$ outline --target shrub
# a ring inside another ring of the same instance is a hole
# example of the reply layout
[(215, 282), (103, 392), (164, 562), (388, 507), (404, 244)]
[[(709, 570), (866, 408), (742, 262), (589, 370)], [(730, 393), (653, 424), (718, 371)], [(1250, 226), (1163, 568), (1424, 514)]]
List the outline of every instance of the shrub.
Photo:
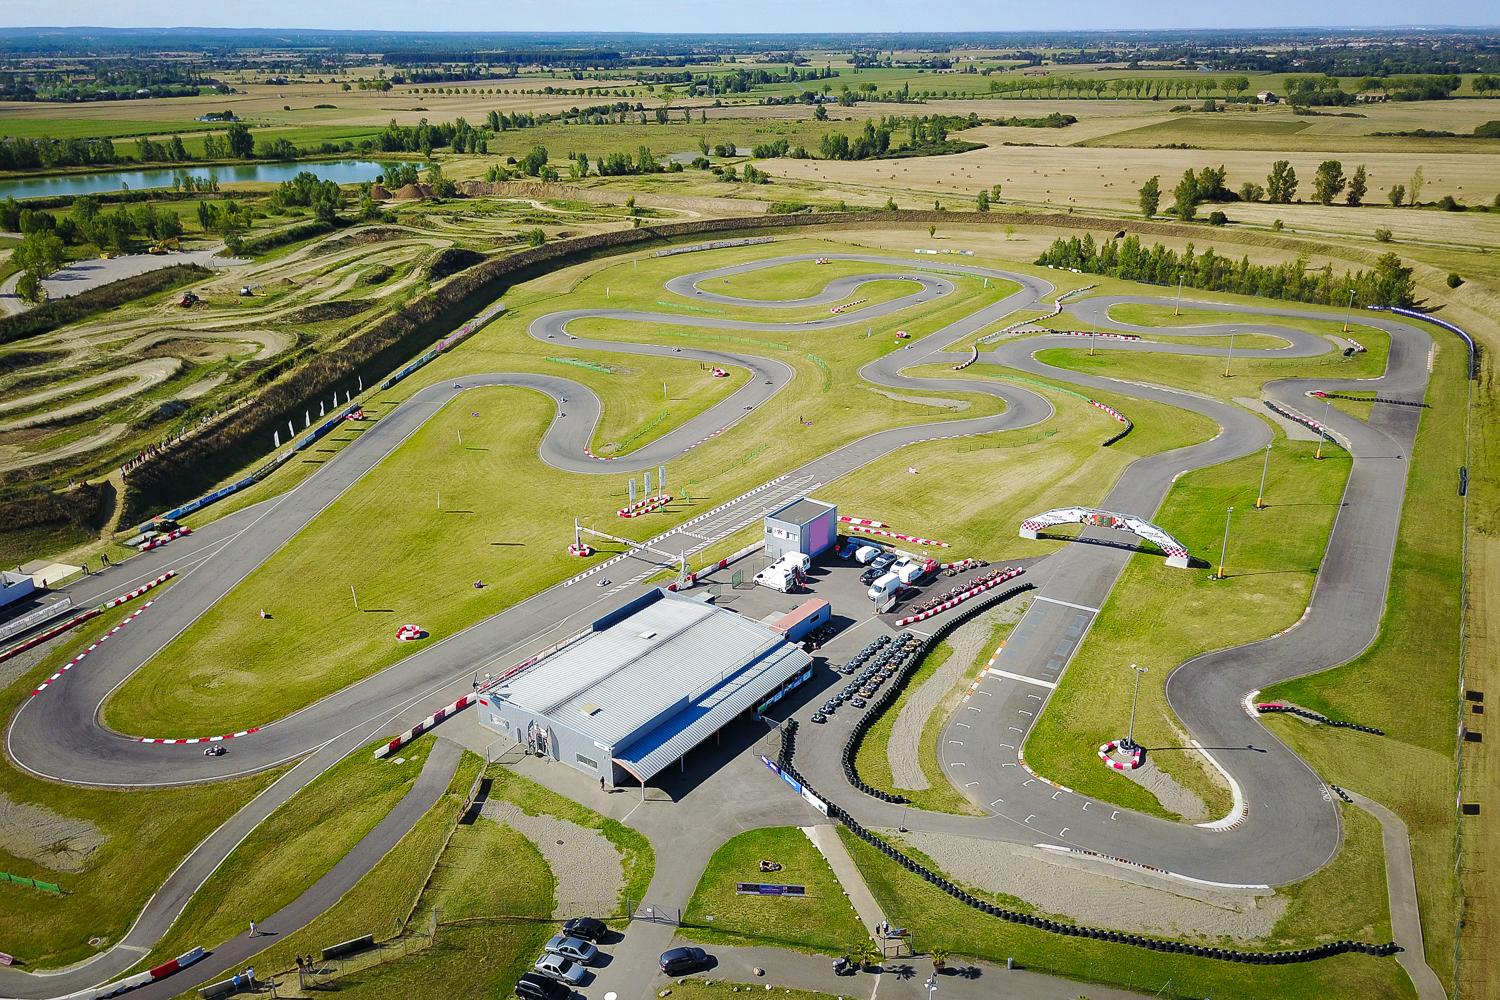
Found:
[(1275, 219), (1271, 227), (1272, 231), (1281, 232), (1284, 227), (1283, 221), (1279, 219)]
[(1464, 281), (1461, 276), (1456, 273), (1450, 273), (1447, 277), (1446, 281), (1449, 288), (1454, 289), (1462, 285)]
[(1374, 237), (1377, 242), (1386, 243), (1392, 242), (1393, 238), (1392, 231), (1387, 228), (1377, 228), (1374, 232)]
[(1208, 221), (1210, 225), (1221, 226), (1228, 224), (1229, 220), (1225, 213), (1221, 211), (1215, 211), (1210, 214)]
[(1444, 211), (1453, 212), (1461, 212), (1465, 210), (1465, 206), (1457, 202), (1452, 195), (1445, 195), (1436, 203), (1438, 208)]

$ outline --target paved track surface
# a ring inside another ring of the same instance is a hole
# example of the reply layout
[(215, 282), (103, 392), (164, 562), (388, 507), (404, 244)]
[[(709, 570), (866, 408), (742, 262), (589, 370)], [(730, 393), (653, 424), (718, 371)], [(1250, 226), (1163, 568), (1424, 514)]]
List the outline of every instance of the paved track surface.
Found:
[[(420, 389), (292, 491), (216, 521), (194, 534), (71, 587), (78, 605), (120, 592), (171, 567), (182, 574), (149, 609), (76, 668), (21, 706), (7, 733), (7, 748), (18, 765), (55, 781), (116, 786), (160, 785), (219, 779), (272, 766), (324, 748), (230, 821), (245, 830), (346, 751), (396, 720), (414, 721), (469, 689), (469, 676), (514, 662), (628, 600), (660, 564), (639, 551), (621, 558), (604, 572), (623, 582), (603, 590), (592, 577), (560, 584), (424, 649), (376, 675), (232, 743), (229, 756), (206, 759), (198, 746), (150, 744), (103, 728), (97, 711), (109, 693), (269, 557), (454, 397), (472, 387), (504, 385), (544, 392), (560, 409), (538, 448), (543, 461), (572, 472), (611, 473), (651, 468), (732, 424), (784, 388), (792, 370), (780, 362), (716, 351), (580, 339), (567, 332), (568, 322), (588, 317), (764, 332), (849, 326), (850, 316), (787, 324), (608, 310), (555, 313), (532, 323), (531, 335), (597, 350), (666, 355), (750, 368), (756, 378), (694, 420), (615, 462), (592, 459), (584, 452), (600, 413), (599, 400), (581, 384), (547, 375), (471, 375)], [(1354, 453), (1353, 471), (1305, 621), (1283, 637), (1194, 659), (1175, 670), (1168, 683), (1168, 699), (1190, 730), (1206, 745), (1258, 745), (1269, 753), (1224, 762), (1242, 791), (1247, 810), (1217, 827), (1187, 827), (1101, 806), (1032, 779), (1012, 764), (1047, 687), (991, 676), (981, 685), (984, 723), (970, 723), (951, 769), (994, 812), (989, 819), (923, 815), (907, 825), (1000, 839), (1086, 847), (1209, 881), (1276, 884), (1303, 878), (1324, 864), (1338, 847), (1338, 816), (1317, 776), (1240, 707), (1247, 691), (1346, 661), (1373, 640), (1383, 606), (1418, 409), (1385, 405), (1366, 424), (1336, 411), (1329, 420)], [(881, 431), (850, 443), (651, 541), (670, 551), (704, 547), (733, 533), (791, 497), (809, 492), (914, 440), (1027, 427), (1050, 417), (1051, 404), (1029, 389), (981, 379), (913, 379), (899, 373), (909, 365), (967, 360), (942, 348), (1045, 296), (1051, 286), (1033, 277), (945, 262), (940, 271), (1017, 281), (1021, 290), (863, 368), (860, 376), (882, 387), (987, 393), (1006, 402), (1003, 414)], [(1131, 553), (1086, 541), (1116, 541), (1111, 532), (1092, 531), (1028, 571), (1040, 593), (996, 668), (1044, 681), (1060, 675)], [(1155, 512), (1176, 474), (1255, 452), (1270, 439), (1269, 425), (1242, 409), (1195, 395), (1132, 383), (1127, 392), (1207, 415), (1224, 429), (1212, 441), (1138, 460), (1123, 473), (1104, 506), (1147, 516)], [(1364, 317), (1393, 336), (1386, 378), (1348, 384), (1396, 398), (1421, 399), (1427, 379), (1428, 335), (1406, 324)], [(836, 772), (837, 746), (820, 747), (807, 726), (799, 762), (810, 778), (870, 825), (896, 825), (895, 809), (854, 793)], [(148, 907), (130, 941), (154, 941), (239, 836), (206, 840), (169, 898)], [(115, 976), (136, 958), (118, 950), (72, 972), (42, 978), (0, 969), (0, 991), (19, 997), (55, 996)], [(913, 262), (861, 254), (826, 254), (880, 266), (879, 277), (912, 277), (920, 290), (859, 312), (854, 323), (953, 292), (952, 283)], [(1083, 388), (1120, 391), (1120, 383), (1050, 368), (1031, 357), (1039, 348), (1079, 345), (1077, 337), (1049, 336), (1002, 343), (993, 361)], [(1293, 346), (1272, 351), (1236, 350), (1235, 356), (1306, 357), (1332, 349), (1318, 338), (1266, 325)], [(1307, 388), (1340, 389), (1340, 380), (1288, 380), (1266, 386), (1266, 393), (1297, 409)], [(779, 257), (674, 279), (674, 292), (724, 275), (814, 258)], [(1108, 349), (1215, 355), (1219, 348), (1110, 341)], [(861, 279), (839, 279), (813, 301), (843, 300)], [(1305, 311), (1237, 308), (1258, 318), (1309, 316)], [(693, 293), (694, 297), (781, 309), (784, 304)], [(1082, 303), (1084, 319), (1114, 302), (1156, 299), (1098, 299)]]

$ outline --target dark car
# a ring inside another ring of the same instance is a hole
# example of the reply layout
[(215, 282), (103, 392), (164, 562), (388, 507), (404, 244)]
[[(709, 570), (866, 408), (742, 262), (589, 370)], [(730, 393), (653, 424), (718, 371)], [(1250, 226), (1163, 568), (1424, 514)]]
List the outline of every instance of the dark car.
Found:
[(596, 943), (601, 942), (607, 933), (606, 925), (600, 920), (589, 917), (570, 918), (563, 926), (563, 934), (568, 937), (582, 939)]
[(669, 975), (677, 975), (700, 967), (706, 963), (708, 955), (702, 949), (693, 947), (678, 947), (665, 952), (660, 956), (660, 967), (662, 972)]
[[(888, 553), (884, 553), (872, 560), (860, 577), (861, 583), (868, 585), (887, 572), (888, 568), (895, 563), (896, 557)], [(875, 649), (869, 649), (871, 653)]]
[(514, 989), (515, 995), (522, 1000), (568, 1000), (572, 995), (572, 991), (562, 983), (533, 972), (529, 972), (521, 976)]

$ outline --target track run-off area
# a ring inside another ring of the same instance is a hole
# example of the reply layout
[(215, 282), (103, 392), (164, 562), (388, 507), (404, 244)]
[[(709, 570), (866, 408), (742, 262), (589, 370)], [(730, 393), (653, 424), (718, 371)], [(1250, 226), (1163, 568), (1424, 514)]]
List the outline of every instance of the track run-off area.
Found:
[[(950, 297), (956, 286), (929, 264), (878, 254), (826, 253), (775, 257), (673, 277), (664, 291), (695, 303), (780, 309), (847, 302), (868, 282), (906, 280), (916, 291), (851, 313), (791, 324), (611, 308), (552, 312), (529, 323), (530, 337), (580, 350), (664, 357), (747, 369), (752, 377), (724, 399), (633, 452), (603, 461), (588, 450), (604, 411), (600, 398), (583, 383), (552, 375), (492, 373), (444, 379), (414, 392), (292, 490), (220, 518), (102, 578), (87, 578), (73, 588), (75, 606), (112, 596), (172, 568), (180, 578), (76, 668), (25, 700), (6, 730), (6, 749), (19, 766), (46, 780), (130, 789), (221, 780), (305, 759), (198, 848), (151, 900), (125, 940), (81, 968), (42, 977), (0, 968), (0, 996), (50, 998), (111, 979), (132, 966), (166, 931), (198, 887), (250, 829), (319, 773), (411, 712), (425, 715), (469, 690), (470, 677), (501, 669), (630, 599), (664, 565), (642, 549), (622, 555), (606, 572), (611, 588), (573, 579), (543, 590), (303, 709), (235, 738), (229, 756), (205, 758), (200, 744), (145, 742), (155, 733), (118, 733), (101, 722), (104, 702), (136, 672), (464, 392), (485, 387), (517, 387), (547, 395), (557, 412), (537, 446), (542, 461), (568, 473), (619, 476), (657, 468), (729, 430), (787, 388), (796, 370), (774, 358), (694, 347), (605, 341), (569, 329), (583, 320), (764, 333), (836, 329)], [(812, 785), (831, 792), (861, 823), (1095, 852), (1213, 885), (1278, 886), (1302, 880), (1330, 862), (1342, 840), (1337, 807), (1320, 777), (1246, 710), (1247, 695), (1282, 681), (1331, 668), (1355, 658), (1376, 639), (1385, 603), (1420, 407), (1381, 406), (1365, 422), (1332, 408), (1325, 422), (1353, 463), (1305, 616), (1281, 635), (1195, 657), (1177, 667), (1166, 682), (1167, 699), (1182, 726), (1204, 747), (1253, 747), (1262, 752), (1213, 756), (1234, 791), (1231, 813), (1197, 825), (1173, 822), (1090, 800), (1028, 772), (1023, 755), (1028, 734), (1135, 550), (1110, 531), (1094, 528), (1026, 569), (1034, 599), (965, 711), (942, 734), (944, 771), (990, 814), (972, 818), (910, 810), (861, 795), (843, 781), (838, 744), (803, 726), (797, 763)], [(908, 444), (941, 436), (981, 435), (1030, 427), (1050, 419), (1055, 408), (1040, 392), (988, 378), (907, 376), (907, 368), (969, 361), (971, 351), (947, 349), (1054, 295), (1054, 286), (1037, 276), (943, 261), (941, 272), (1016, 283), (1021, 289), (861, 367), (858, 377), (885, 389), (976, 393), (1004, 403), (999, 414), (879, 430), (822, 455), (647, 542), (667, 551), (697, 553), (732, 536), (791, 498), (813, 492)], [(1250, 411), (1194, 393), (1132, 381), (1129, 395), (1204, 416), (1221, 429), (1211, 440), (1138, 459), (1126, 467), (1098, 506), (1151, 519), (1180, 475), (1257, 453), (1272, 440), (1272, 424)], [(1114, 304), (1172, 305), (1170, 299), (1099, 295), (1065, 307), (1076, 319), (1140, 333), (1227, 339), (1230, 333), (1267, 332), (1288, 344), (1276, 349), (1235, 348), (1234, 357), (1313, 358), (1334, 351), (1328, 339), (1276, 323), (1278, 319), (1339, 321), (1338, 313), (1214, 303), (1214, 310), (1245, 315), (1245, 324), (1131, 329), (1107, 316)], [(1412, 325), (1372, 312), (1359, 321), (1390, 336), (1387, 369), (1379, 379), (1291, 378), (1268, 382), (1262, 393), (1287, 409), (1311, 415), (1306, 392), (1379, 391), (1381, 399), (1422, 403), (1433, 338)], [(738, 298), (712, 291), (713, 280), (816, 258), (870, 265), (869, 273), (836, 278), (820, 293), (793, 302)], [(1081, 346), (1079, 337), (1042, 333), (1002, 341), (983, 361), (1086, 391), (1120, 392), (1123, 383), (1044, 364), (1037, 351)], [(1099, 339), (1098, 350), (1223, 358), (1225, 346)]]

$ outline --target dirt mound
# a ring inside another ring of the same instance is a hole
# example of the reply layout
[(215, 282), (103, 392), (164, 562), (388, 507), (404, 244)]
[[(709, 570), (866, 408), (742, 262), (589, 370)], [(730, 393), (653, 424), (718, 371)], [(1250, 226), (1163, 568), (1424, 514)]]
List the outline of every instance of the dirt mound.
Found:
[(372, 185), (370, 192), (370, 196), (373, 200), (382, 201), (386, 201), (391, 200), (392, 194), (387, 188), (380, 184)]
[(392, 194), (393, 200), (401, 201), (406, 200), (418, 200), (432, 196), (432, 185), (420, 185), (413, 183), (404, 186)]
[(296, 282), (289, 278), (283, 278), (280, 283), (280, 285), (288, 287), (299, 287)]
[(372, 307), (375, 303), (364, 300), (339, 300), (312, 304), (287, 315), (276, 321), (282, 324), (313, 323), (350, 318)]

